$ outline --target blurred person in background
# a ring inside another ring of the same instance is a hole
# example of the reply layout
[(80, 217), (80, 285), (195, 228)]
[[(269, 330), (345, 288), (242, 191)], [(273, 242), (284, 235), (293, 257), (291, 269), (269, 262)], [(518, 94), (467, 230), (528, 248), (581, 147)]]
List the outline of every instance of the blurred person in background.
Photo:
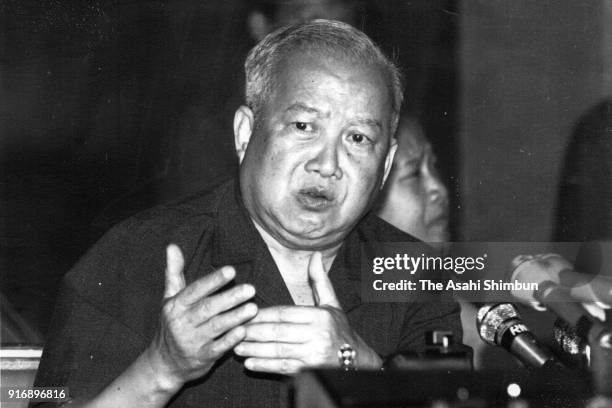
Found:
[[(612, 245), (612, 98), (607, 98), (587, 110), (577, 121), (569, 142), (562, 168), (559, 186), (553, 240), (559, 242), (582, 242), (573, 262), (575, 270), (586, 274), (612, 276), (612, 255), (609, 249)], [(612, 310), (608, 309), (604, 313), (606, 321), (612, 320)]]
[(597, 104), (580, 117), (570, 140), (563, 166), (559, 188), (554, 240), (561, 242), (580, 242), (594, 240), (612, 240), (612, 97)]
[(252, 10), (249, 13), (247, 22), (249, 33), (254, 41), (260, 41), (269, 33), (282, 26), (308, 20), (322, 18), (341, 21), (351, 25), (356, 26), (358, 19), (358, 14), (362, 7), (361, 1), (329, 0), (291, 0), (287, 1), (271, 0), (260, 0), (252, 2)]
[(428, 243), (436, 243), (448, 241), (450, 237), (448, 225), (449, 213), (448, 190), (439, 177), (436, 165), (436, 157), (417, 119), (410, 116), (402, 116), (397, 134), (398, 148), (388, 183), (385, 187), (379, 203), (378, 215), (386, 221)]
[[(401, 118), (396, 135), (398, 146), (390, 174), (377, 205), (376, 211), (381, 218), (400, 229), (430, 244), (444, 243), (450, 239), (449, 224), (449, 192), (439, 176), (436, 164), (436, 156), (418, 120), (414, 116), (404, 114)], [(475, 367), (480, 368), (486, 363), (483, 359), (483, 353), (486, 347), (476, 331), (475, 320), (477, 309), (473, 304), (460, 300), (463, 332), (463, 343), (473, 348)]]

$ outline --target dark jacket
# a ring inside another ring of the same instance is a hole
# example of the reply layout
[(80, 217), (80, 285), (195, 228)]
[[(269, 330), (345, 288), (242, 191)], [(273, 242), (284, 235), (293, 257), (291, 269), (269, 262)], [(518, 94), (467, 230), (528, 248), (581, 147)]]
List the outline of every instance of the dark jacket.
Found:
[[(89, 251), (65, 278), (56, 309), (51, 331), (35, 382), (36, 386), (66, 386), (72, 396), (93, 396), (126, 369), (149, 344), (157, 327), (164, 287), (165, 247), (170, 242), (178, 244), (185, 255), (185, 275), (187, 284), (223, 265), (235, 265), (237, 272), (236, 283), (249, 282), (257, 288), (255, 302), (261, 307), (294, 303), (266, 246), (251, 221), (242, 203), (237, 182), (231, 181), (210, 192), (200, 194), (180, 203), (156, 208), (131, 218), (117, 226)], [(415, 241), (411, 237), (373, 215), (366, 215), (349, 235), (340, 250), (329, 273), (339, 300), (354, 330), (382, 357), (400, 350), (422, 350), (424, 346), (424, 331), (436, 328), (450, 329), (461, 337), (458, 305), (451, 303), (362, 303), (360, 292), (359, 250), (361, 242), (378, 241)], [(184, 387), (168, 406), (175, 407), (199, 407), (207, 403), (215, 407), (267, 407), (288, 405), (285, 377), (247, 372), (240, 358), (229, 352), (205, 377)]]

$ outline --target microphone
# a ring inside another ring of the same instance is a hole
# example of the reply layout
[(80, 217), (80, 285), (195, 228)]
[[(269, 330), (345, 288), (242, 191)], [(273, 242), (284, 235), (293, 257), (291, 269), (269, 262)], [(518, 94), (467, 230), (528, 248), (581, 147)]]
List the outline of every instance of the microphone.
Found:
[(519, 313), (514, 305), (510, 303), (490, 303), (483, 306), (477, 311), (477, 329), (482, 339), (489, 344), (503, 347), (525, 364), (525, 365), (538, 368), (558, 365), (558, 363), (548, 351), (538, 345), (535, 337), (522, 321)]
[(600, 341), (602, 337), (606, 337), (612, 334), (608, 328), (598, 319), (593, 317), (582, 305), (572, 298), (568, 291), (564, 288), (550, 281), (546, 281), (539, 285), (539, 289), (535, 291), (534, 296), (537, 301), (551, 311), (558, 317), (562, 319), (575, 329), (576, 335), (582, 338), (587, 339), (590, 344)]
[(535, 299), (552, 311), (559, 317), (575, 328), (577, 336), (588, 340), (590, 355), (590, 366), (596, 391), (607, 396), (612, 396), (612, 384), (609, 380), (612, 376), (612, 332), (604, 323), (590, 315), (584, 307), (570, 296), (567, 290), (552, 282), (548, 281), (542, 284), (535, 293)]
[(586, 338), (579, 334), (576, 328), (571, 326), (561, 318), (557, 318), (553, 326), (553, 334), (556, 344), (560, 351), (557, 355), (561, 362), (567, 367), (580, 370), (586, 370), (590, 365), (590, 347)]
[(586, 339), (580, 335), (578, 333), (577, 329), (571, 326), (561, 318), (557, 318), (553, 326), (553, 334), (556, 342), (562, 351), (572, 356), (585, 356), (587, 352), (588, 343)]
[[(575, 301), (591, 303), (596, 303), (602, 307), (610, 307), (612, 303), (612, 278), (576, 272), (568, 261), (558, 254), (541, 254), (537, 255), (519, 255), (512, 260), (512, 275), (511, 280), (527, 283), (536, 283), (540, 286), (548, 280), (563, 287)], [(529, 303), (535, 302), (533, 292), (522, 290), (511, 290), (512, 295), (524, 302)]]

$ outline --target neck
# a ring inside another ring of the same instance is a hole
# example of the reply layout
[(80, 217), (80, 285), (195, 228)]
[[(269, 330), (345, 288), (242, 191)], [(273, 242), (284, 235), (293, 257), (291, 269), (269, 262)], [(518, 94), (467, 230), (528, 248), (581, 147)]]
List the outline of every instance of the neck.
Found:
[[(255, 226), (267, 246), (281, 273), (286, 284), (301, 285), (308, 284), (308, 265), (314, 250), (288, 248), (280, 243), (262, 227), (258, 223), (253, 220)], [(328, 272), (337, 254), (341, 244), (336, 245), (336, 246), (319, 251), (322, 255), (323, 265)]]

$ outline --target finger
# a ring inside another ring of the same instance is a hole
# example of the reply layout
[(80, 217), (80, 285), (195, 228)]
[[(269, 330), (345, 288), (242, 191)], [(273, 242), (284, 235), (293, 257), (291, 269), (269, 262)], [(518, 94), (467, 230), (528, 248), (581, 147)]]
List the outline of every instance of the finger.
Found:
[(201, 317), (203, 322), (221, 313), (237, 306), (252, 298), (255, 294), (255, 288), (249, 284), (242, 284), (212, 296), (202, 298), (192, 305), (191, 311)]
[(296, 374), (300, 369), (304, 367), (304, 363), (295, 359), (271, 359), (249, 358), (243, 363), (248, 370), (261, 372), (283, 374), (287, 375)]
[(308, 325), (288, 323), (249, 323), (245, 325), (246, 331), (245, 340), (249, 341), (266, 342), (277, 342), (300, 343), (310, 340), (311, 337), (305, 329)]
[(329, 306), (340, 309), (341, 308), (336, 296), (333, 286), (323, 266), (322, 257), (320, 252), (314, 252), (310, 259), (308, 267), (309, 277), (311, 286), (315, 300), (315, 304), (318, 306)]
[(298, 344), (292, 343), (272, 342), (268, 343), (243, 341), (236, 346), (234, 350), (238, 355), (246, 357), (267, 358), (271, 358), (276, 359), (280, 358), (293, 359), (301, 359), (303, 356), (303, 346)]
[(184, 264), (184, 258), (180, 249), (176, 244), (169, 244), (166, 249), (166, 261), (167, 263), (165, 273), (165, 284), (164, 299), (172, 297), (185, 288), (185, 280), (183, 272)]
[(517, 268), (523, 263), (534, 259), (536, 258), (532, 255), (523, 255), (521, 254), (512, 259), (511, 264), (512, 271), (513, 270)]
[(281, 322), (288, 323), (300, 323), (302, 324), (311, 323), (317, 320), (316, 313), (319, 309), (307, 306), (275, 306), (266, 308), (260, 309), (256, 317), (253, 319), (251, 323), (277, 323)]
[(202, 333), (203, 336), (207, 338), (215, 338), (256, 316), (257, 311), (257, 306), (253, 303), (247, 303), (231, 311), (213, 317), (198, 327), (198, 332)]
[(183, 296), (186, 303), (194, 303), (198, 301), (202, 298), (214, 292), (224, 286), (235, 278), (235, 269), (231, 266), (225, 266), (205, 276), (198, 279), (185, 288)]
[(210, 345), (209, 351), (212, 356), (215, 357), (221, 356), (233, 348), (243, 340), (245, 335), (245, 331), (244, 326), (237, 326), (215, 341)]

